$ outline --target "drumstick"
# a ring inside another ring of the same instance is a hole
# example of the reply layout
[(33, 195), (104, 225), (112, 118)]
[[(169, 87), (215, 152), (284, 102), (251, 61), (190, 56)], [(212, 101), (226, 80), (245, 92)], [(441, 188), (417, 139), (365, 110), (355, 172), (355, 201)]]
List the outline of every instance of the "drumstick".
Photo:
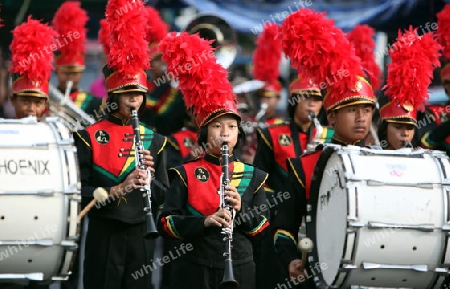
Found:
[(312, 250), (314, 245), (313, 244), (312, 240), (308, 238), (304, 238), (299, 242), (298, 247), (302, 252), (302, 263), (300, 269), (302, 271), (303, 271), (307, 260), (307, 253), (311, 251)]
[(78, 217), (78, 222), (82, 221), (81, 220), (90, 210), (96, 203), (98, 201), (103, 202), (107, 200), (109, 196), (107, 191), (104, 188), (100, 187), (99, 187), (94, 190), (93, 195), (94, 199), (81, 211)]

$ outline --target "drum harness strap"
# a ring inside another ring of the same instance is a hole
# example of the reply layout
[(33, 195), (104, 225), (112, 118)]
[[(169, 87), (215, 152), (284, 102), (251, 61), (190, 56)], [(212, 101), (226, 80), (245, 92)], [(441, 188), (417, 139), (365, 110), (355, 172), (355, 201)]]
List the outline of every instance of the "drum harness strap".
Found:
[[(296, 158), (300, 157), (303, 153), (303, 151), (301, 145), (299, 141), (299, 135), (298, 137), (299, 132), (298, 127), (294, 121), (293, 118), (290, 122), (290, 126), (292, 135), (292, 137), (294, 144), (295, 156)], [(309, 131), (310, 135), (312, 131), (312, 128), (311, 130), (312, 124)]]

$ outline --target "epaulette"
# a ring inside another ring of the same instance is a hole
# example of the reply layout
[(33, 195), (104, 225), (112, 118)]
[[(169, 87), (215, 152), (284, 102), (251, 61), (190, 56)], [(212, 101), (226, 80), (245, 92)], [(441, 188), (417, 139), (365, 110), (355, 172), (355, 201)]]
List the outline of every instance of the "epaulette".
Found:
[(181, 180), (185, 185), (187, 188), (187, 184), (186, 181), (182, 175), (181, 173), (182, 169), (184, 172), (184, 170), (183, 166), (176, 166), (178, 167), (169, 168), (167, 171), (168, 176), (169, 180), (169, 182), (172, 182), (175, 177), (175, 176), (179, 176)]
[(304, 177), (304, 174), (302, 168), (302, 164), (299, 158), (287, 158), (286, 161), (287, 167), (289, 172), (293, 173), (299, 184), (304, 188), (305, 188), (304, 181), (303, 183), (302, 177)]
[(176, 144), (175, 139), (174, 141), (171, 137), (167, 137), (167, 143), (169, 144), (177, 150), (179, 151), (180, 149), (178, 145)]

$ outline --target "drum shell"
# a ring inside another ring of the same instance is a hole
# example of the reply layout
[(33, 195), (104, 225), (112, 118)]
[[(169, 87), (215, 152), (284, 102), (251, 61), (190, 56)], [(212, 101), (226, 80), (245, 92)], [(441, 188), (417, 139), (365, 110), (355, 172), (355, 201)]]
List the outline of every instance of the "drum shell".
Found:
[(0, 120), (0, 260), (0, 282), (9, 279), (26, 279), (41, 280), (47, 282), (53, 280), (65, 280), (69, 276), (74, 253), (77, 248), (77, 243), (79, 236), (79, 227), (77, 218), (80, 208), (80, 178), (75, 146), (70, 132), (61, 120), (57, 118), (48, 118), (38, 122), (33, 118), (18, 120)]
[[(413, 152), (409, 149), (398, 151), (379, 151), (349, 146), (350, 147), (328, 147), (322, 154), (316, 166), (311, 185), (311, 198), (308, 205), (307, 224), (307, 235), (316, 243), (316, 248), (309, 256), (309, 262), (325, 270), (313, 270), (317, 287), (322, 288), (333, 285), (345, 288), (352, 286), (419, 288), (430, 288), (440, 276), (436, 271), (445, 270), (443, 264), (448, 263), (449, 257), (445, 232), (449, 221), (448, 207), (448, 174), (450, 170), (449, 159), (443, 153), (427, 151)], [(425, 267), (427, 272), (417, 271)], [(424, 232), (431, 228), (431, 232)], [(380, 228), (375, 227), (381, 224)]]

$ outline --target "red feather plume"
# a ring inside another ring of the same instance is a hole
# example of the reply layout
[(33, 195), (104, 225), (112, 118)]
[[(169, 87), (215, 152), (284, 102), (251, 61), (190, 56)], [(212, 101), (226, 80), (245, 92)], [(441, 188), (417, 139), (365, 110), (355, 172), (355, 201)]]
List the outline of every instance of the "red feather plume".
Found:
[(281, 28), (282, 34), (282, 46), (284, 53), (291, 59), (291, 65), (301, 73), (306, 70), (310, 75), (314, 77), (317, 83), (325, 82), (327, 83), (334, 82), (331, 87), (332, 91), (329, 97), (338, 96), (353, 88), (357, 80), (357, 76), (364, 76), (359, 58), (355, 55), (353, 46), (346, 37), (343, 31), (334, 25), (334, 21), (326, 18), (324, 13), (318, 13), (311, 9), (299, 9), (298, 11), (288, 16), (282, 24)]
[(145, 70), (149, 68), (148, 47), (146, 39), (145, 41), (147, 20), (144, 14), (144, 5), (142, 0), (136, 0), (132, 1), (126, 0), (109, 0), (106, 9), (106, 19), (110, 25), (111, 32), (110, 51), (108, 55), (108, 63), (109, 67), (115, 69), (121, 74), (125, 75), (132, 74), (139, 70)]
[(257, 46), (254, 52), (253, 57), (253, 73), (254, 79), (267, 82), (271, 84), (277, 82), (279, 74), (279, 65), (281, 58), (282, 50), (282, 46), (281, 37), (278, 36), (279, 32), (280, 26), (276, 24), (269, 24), (265, 26), (264, 30), (258, 38), (256, 42)]
[(162, 58), (167, 64), (167, 70), (173, 73), (178, 79), (180, 89), (184, 96), (184, 100), (187, 108), (194, 108), (193, 114), (198, 114), (203, 111), (214, 111), (223, 107), (223, 104), (235, 99), (230, 82), (228, 80), (228, 73), (226, 69), (217, 63), (211, 44), (213, 40), (208, 41), (201, 38), (198, 34), (190, 35), (186, 32), (183, 32), (178, 36), (173, 32), (167, 35), (159, 44), (158, 51), (163, 52)]
[(100, 28), (98, 33), (98, 37), (99, 41), (101, 44), (105, 55), (108, 55), (110, 50), (110, 33), (111, 35), (110, 27), (109, 23), (104, 19), (103, 19), (101, 20), (100, 21)]
[(370, 80), (371, 84), (374, 89), (379, 89), (381, 81), (380, 79), (381, 75), (381, 70), (376, 62), (374, 50), (376, 45), (374, 39), (375, 34), (375, 30), (369, 26), (364, 24), (355, 26), (353, 30), (347, 34), (347, 38), (354, 46), (355, 50), (355, 54), (361, 59), (361, 63), (363, 67), (369, 75)]
[(30, 80), (37, 81), (50, 81), (51, 73), (53, 66), (53, 61), (54, 55), (50, 47), (56, 45), (57, 32), (51, 27), (45, 24), (40, 23), (40, 21), (31, 19), (30, 15), (27, 21), (18, 26), (12, 31), (13, 39), (9, 47), (12, 54), (12, 65), (10, 69), (10, 72), (19, 74), (26, 77)]
[[(77, 1), (69, 1), (62, 4), (58, 9), (55, 14), (52, 22), (55, 29), (59, 35), (59, 43), (61, 43), (59, 50), (61, 52), (62, 56), (61, 62), (66, 63), (71, 61), (78, 53), (85, 54), (85, 43), (87, 30), (85, 26), (88, 20), (87, 12), (81, 8), (81, 3)], [(68, 61), (65, 61), (66, 57)]]
[(450, 60), (450, 4), (446, 4), (443, 9), (443, 10), (438, 13), (437, 14), (437, 22), (438, 26), (437, 31), (438, 39), (440, 44), (443, 48), (443, 54), (446, 60)]
[(433, 70), (440, 66), (439, 55), (439, 50), (442, 48), (437, 41), (432, 33), (427, 33), (421, 36), (417, 35), (417, 28), (410, 28), (402, 34), (400, 30), (397, 42), (395, 42), (390, 50), (391, 62), (388, 66), (388, 72), (387, 83), (383, 88), (390, 99), (394, 99), (400, 104), (409, 103), (418, 109), (428, 98), (428, 88), (433, 77)]
[(145, 9), (145, 13), (147, 21), (146, 38), (146, 39), (149, 43), (154, 42), (158, 42), (162, 40), (168, 33), (168, 26), (162, 19), (158, 11), (152, 7), (146, 5)]

